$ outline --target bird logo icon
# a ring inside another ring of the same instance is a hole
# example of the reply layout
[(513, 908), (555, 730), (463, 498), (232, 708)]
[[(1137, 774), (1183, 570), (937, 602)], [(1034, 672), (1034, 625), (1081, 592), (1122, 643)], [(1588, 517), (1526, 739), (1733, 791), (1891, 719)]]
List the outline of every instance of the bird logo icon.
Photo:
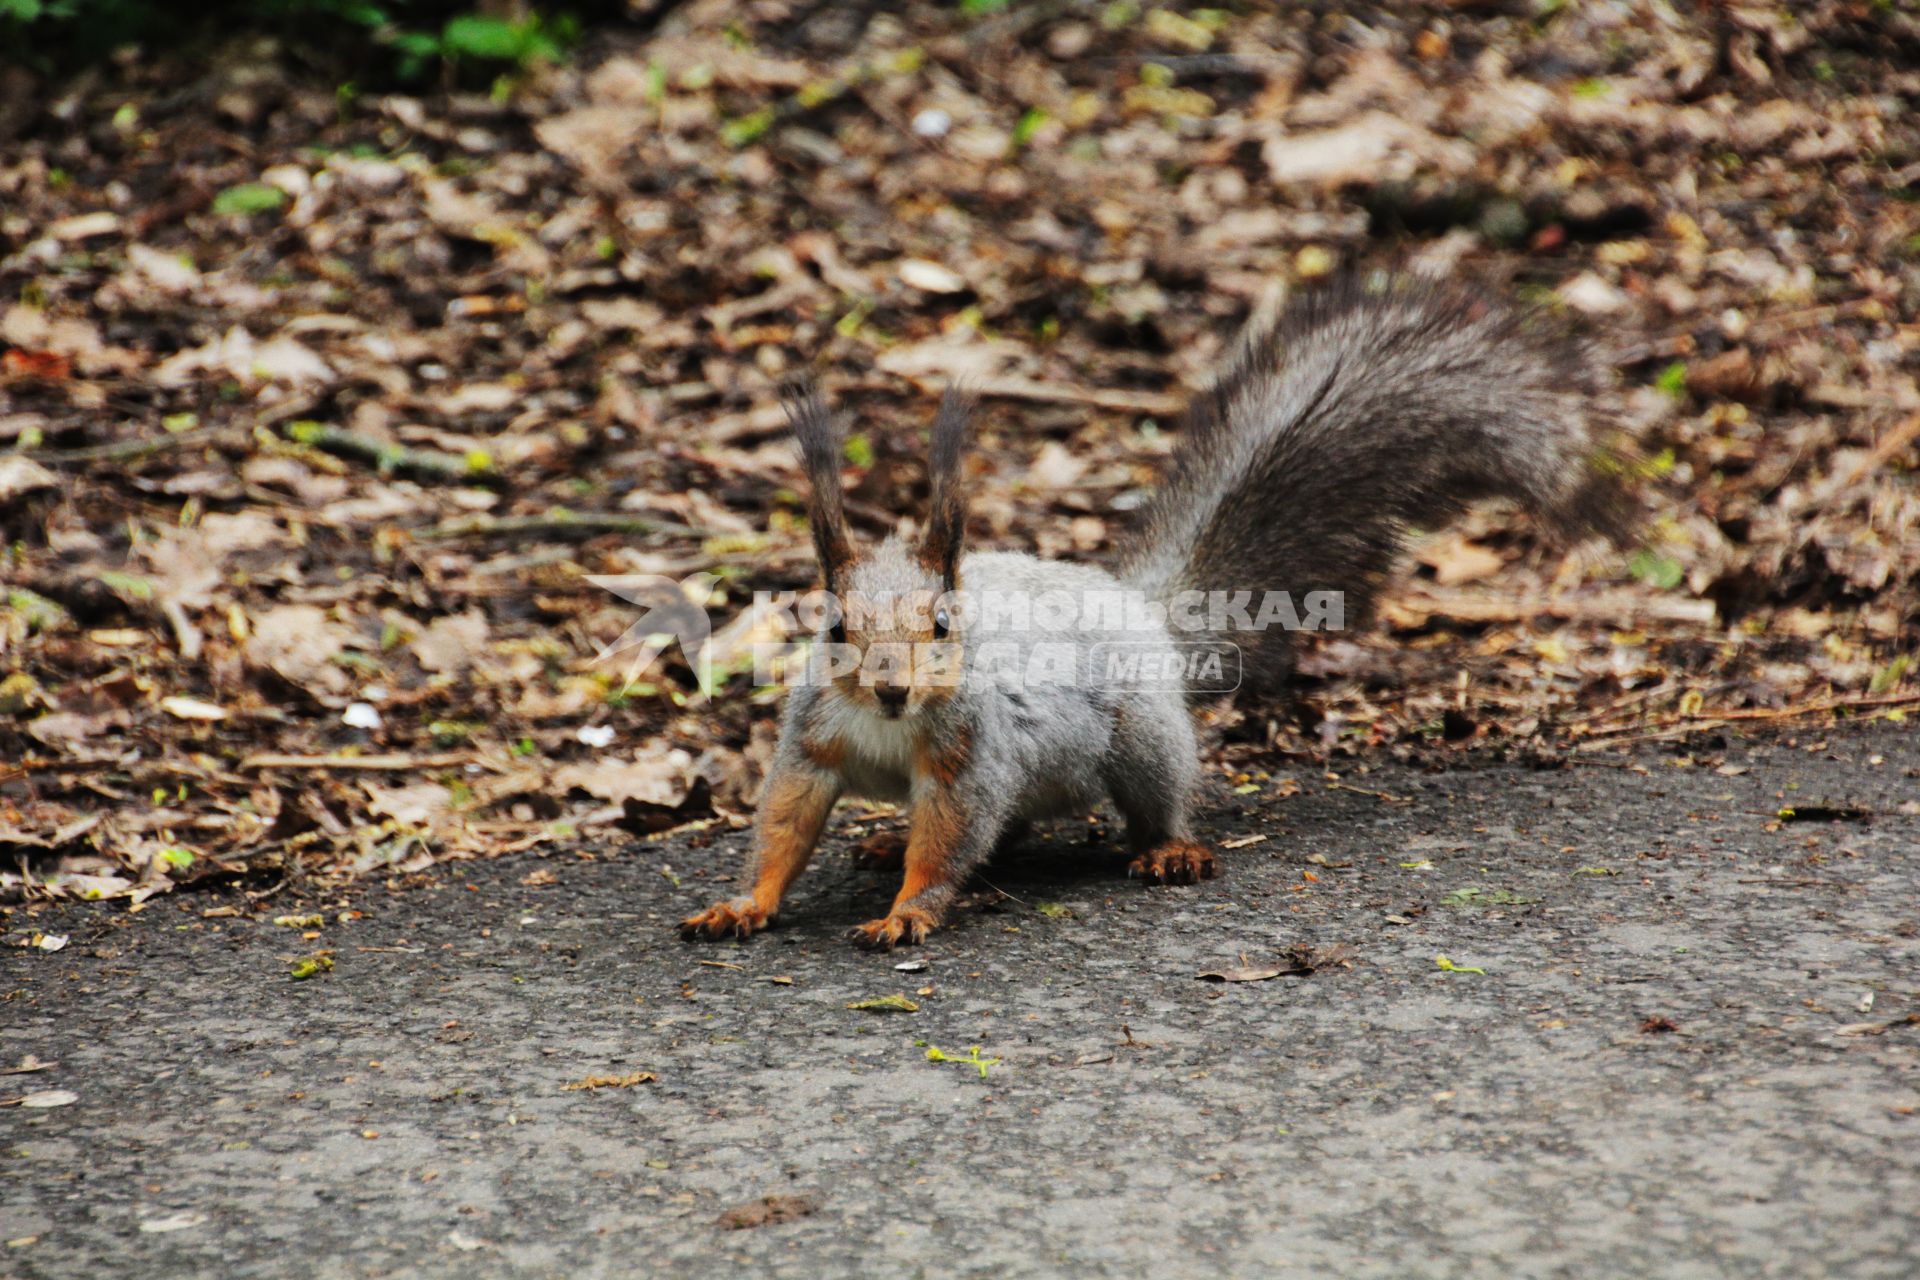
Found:
[(642, 609), (640, 615), (614, 642), (603, 647), (593, 660), (596, 665), (625, 656), (623, 692), (641, 679), (660, 656), (677, 642), (702, 691), (711, 688), (707, 649), (713, 631), (707, 610), (721, 576), (706, 572), (698, 572), (678, 581), (660, 574), (587, 575), (587, 581)]

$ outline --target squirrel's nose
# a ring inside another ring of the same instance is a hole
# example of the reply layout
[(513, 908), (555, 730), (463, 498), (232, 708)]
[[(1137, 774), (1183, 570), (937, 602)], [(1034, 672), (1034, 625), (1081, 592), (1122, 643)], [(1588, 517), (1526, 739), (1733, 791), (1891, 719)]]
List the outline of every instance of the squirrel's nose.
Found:
[(906, 687), (883, 684), (875, 686), (874, 692), (882, 706), (891, 710), (898, 710), (905, 707), (909, 691)]

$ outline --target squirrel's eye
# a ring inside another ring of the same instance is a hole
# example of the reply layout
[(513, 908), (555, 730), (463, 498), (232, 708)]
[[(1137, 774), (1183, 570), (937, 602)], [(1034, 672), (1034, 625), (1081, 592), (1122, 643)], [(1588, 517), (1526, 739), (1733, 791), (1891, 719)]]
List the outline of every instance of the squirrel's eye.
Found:
[(829, 628), (829, 637), (832, 642), (838, 644), (846, 644), (847, 638), (845, 624), (843, 619), (836, 619)]
[(936, 611), (933, 618), (933, 630), (936, 639), (944, 638), (949, 634), (950, 626), (950, 619), (947, 610), (943, 608)]

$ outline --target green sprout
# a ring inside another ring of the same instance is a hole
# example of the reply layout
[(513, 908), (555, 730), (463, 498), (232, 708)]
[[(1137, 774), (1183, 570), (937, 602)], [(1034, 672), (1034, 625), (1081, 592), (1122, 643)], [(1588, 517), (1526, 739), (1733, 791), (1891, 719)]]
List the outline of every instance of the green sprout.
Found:
[(976, 1045), (970, 1048), (969, 1054), (964, 1058), (946, 1054), (936, 1047), (929, 1046), (927, 1050), (927, 1060), (934, 1062), (951, 1062), (971, 1065), (977, 1068), (982, 1079), (986, 1079), (990, 1067), (1000, 1065), (1002, 1060), (998, 1058), (982, 1057), (980, 1047)]

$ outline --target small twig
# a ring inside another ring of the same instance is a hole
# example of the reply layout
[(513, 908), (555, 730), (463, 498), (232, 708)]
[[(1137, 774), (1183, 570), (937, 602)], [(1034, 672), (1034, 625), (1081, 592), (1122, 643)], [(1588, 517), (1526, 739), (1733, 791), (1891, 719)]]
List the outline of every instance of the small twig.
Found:
[(250, 903), (260, 903), (278, 894), (291, 883), (291, 875), (283, 869), (280, 878), (273, 884), (262, 890), (243, 890), (244, 894)]
[[(243, 445), (247, 438), (244, 429), (233, 425), (203, 427), (185, 431), (69, 450), (43, 449), (29, 451), (27, 456), (53, 464), (76, 464), (92, 462), (131, 462), (172, 450), (207, 444)], [(304, 394), (294, 396), (252, 414), (254, 426), (271, 426), (311, 411), (318, 402), (317, 395)]]
[(1857, 711), (1920, 704), (1920, 690), (1876, 697), (1838, 698), (1777, 708), (1701, 709), (1650, 729), (1630, 725), (1599, 731), (1573, 746), (1576, 751), (1620, 746), (1707, 731), (1738, 722), (1768, 722), (1843, 711)]
[(1003, 898), (1031, 908), (1033, 904), (1009, 892), (994, 884), (983, 875), (976, 872), (974, 877), (988, 888)]
[(398, 753), (360, 756), (310, 756), (264, 753), (246, 757), (240, 764), (240, 769), (292, 769), (406, 771), (487, 763), (471, 753), (453, 753), (419, 756)]
[(159, 606), (161, 612), (174, 631), (180, 656), (186, 662), (198, 661), (203, 649), (204, 639), (201, 632), (188, 616), (178, 600), (170, 597), (160, 601)]
[(424, 540), (533, 536), (586, 537), (609, 533), (642, 535), (662, 533), (705, 539), (715, 536), (714, 531), (645, 517), (557, 511), (541, 515), (497, 517), (479, 516), (443, 522), (415, 531), (414, 537)]
[(852, 63), (823, 78), (809, 80), (781, 99), (748, 115), (724, 122), (720, 132), (721, 139), (731, 148), (744, 147), (763, 136), (768, 130), (833, 101), (857, 86), (874, 80), (910, 74), (920, 66), (925, 53), (916, 47), (897, 51), (878, 60)]
[[(1905, 447), (1920, 438), (1920, 414), (1916, 414), (1889, 432), (1867, 456), (1843, 475), (1833, 477), (1809, 505), (1809, 509), (1820, 509), (1840, 498), (1869, 475), (1883, 466)], [(1804, 510), (1797, 518), (1804, 520), (1806, 515)]]
[(478, 452), (462, 456), (441, 451), (410, 448), (330, 424), (302, 420), (289, 423), (285, 430), (286, 437), (296, 443), (338, 454), (361, 457), (373, 461), (382, 474), (405, 472), (443, 481), (470, 483), (481, 483), (499, 480), (489, 454)]
[[(1569, 732), (1578, 736), (1593, 736), (1616, 732), (1629, 732), (1644, 728), (1646, 721), (1644, 713), (1634, 714), (1635, 710), (1656, 699), (1675, 696), (1678, 691), (1671, 681), (1663, 682), (1621, 697), (1568, 725)], [(1728, 691), (1736, 687), (1733, 681), (1720, 681), (1710, 691), (1702, 690), (1703, 697)]]
[(226, 442), (238, 443), (244, 439), (243, 434), (232, 427), (207, 427), (178, 433), (67, 450), (39, 449), (28, 451), (28, 456), (40, 461), (57, 465), (96, 462), (131, 462), (171, 450), (206, 444)]
[(1403, 804), (1413, 803), (1413, 797), (1398, 796), (1382, 791), (1353, 786), (1337, 780), (1328, 782), (1327, 789), (1334, 791), (1345, 791), (1372, 797), (1388, 803)]
[(1587, 598), (1500, 597), (1463, 592), (1450, 592), (1410, 585), (1386, 604), (1390, 622), (1415, 621), (1410, 615), (1440, 616), (1463, 622), (1517, 622), (1541, 615), (1573, 621), (1598, 621), (1619, 624), (1642, 620), (1665, 621), (1711, 625), (1717, 617), (1713, 601), (1643, 595), (1629, 592), (1611, 592)]
[(1728, 722), (1721, 720), (1702, 720), (1696, 722), (1673, 725), (1637, 733), (1601, 738), (1591, 738), (1573, 744), (1571, 749), (1576, 752), (1617, 748), (1683, 737), (1724, 727)]
[(475, 565), (468, 571), (471, 577), (487, 577), (519, 574), (537, 568), (570, 561), (572, 553), (562, 548), (546, 548), (523, 554), (506, 556)]
[(1851, 1024), (1838, 1028), (1834, 1034), (1844, 1036), (1881, 1035), (1896, 1027), (1915, 1025), (1920, 1025), (1920, 1011), (1914, 1011), (1898, 1017), (1882, 1021)]
[(1840, 698), (1779, 708), (1704, 710), (1693, 714), (1722, 721), (1779, 719), (1839, 710), (1867, 709), (1920, 703), (1920, 691), (1874, 697)]

